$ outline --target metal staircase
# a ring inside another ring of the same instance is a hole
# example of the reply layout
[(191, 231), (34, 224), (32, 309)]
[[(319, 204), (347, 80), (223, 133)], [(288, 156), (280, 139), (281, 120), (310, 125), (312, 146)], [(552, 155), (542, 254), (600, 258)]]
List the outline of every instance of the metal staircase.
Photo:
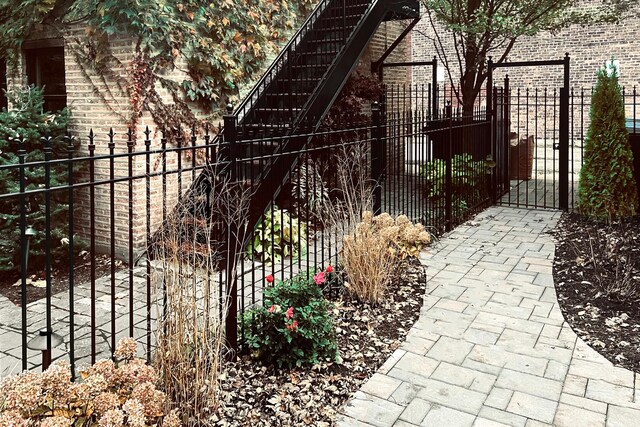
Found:
[[(297, 156), (291, 154), (304, 147), (311, 139), (305, 136), (317, 130), (380, 24), (385, 20), (414, 19), (419, 15), (419, 2), (415, 0), (320, 0), (318, 5), (240, 105), (225, 118), (225, 127), (218, 136), (221, 143), (216, 164), (227, 164), (234, 170), (223, 172), (235, 182), (239, 182), (251, 187), (252, 198), (248, 221), (250, 228), (254, 226), (269, 206), (270, 202), (280, 191), (297, 162)], [(217, 167), (204, 170), (192, 185), (189, 193), (193, 196), (213, 193), (220, 180), (221, 169)], [(228, 159), (259, 159), (249, 162), (235, 162)]]

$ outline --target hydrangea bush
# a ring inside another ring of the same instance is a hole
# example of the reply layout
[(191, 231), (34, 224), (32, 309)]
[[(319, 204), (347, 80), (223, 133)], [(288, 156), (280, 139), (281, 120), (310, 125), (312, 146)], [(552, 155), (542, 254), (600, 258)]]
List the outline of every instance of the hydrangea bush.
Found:
[[(265, 306), (256, 308), (245, 313), (242, 320), (245, 331), (245, 343), (254, 356), (268, 364), (275, 364), (280, 367), (287, 367), (311, 365), (327, 360), (339, 360), (335, 332), (330, 313), (331, 305), (323, 296), (322, 289), (333, 268), (329, 267), (314, 274), (310, 272), (300, 274), (286, 281), (276, 281), (272, 286), (265, 289)], [(268, 276), (267, 281), (274, 283), (273, 276)]]
[(177, 427), (181, 425), (176, 411), (165, 412), (167, 402), (165, 394), (155, 388), (157, 378), (155, 370), (142, 359), (136, 358), (137, 345), (133, 339), (125, 338), (120, 341), (115, 353), (117, 361), (102, 360), (85, 370), (81, 370), (81, 381), (72, 382), (70, 367), (68, 361), (55, 361), (44, 373), (26, 372), (3, 379), (0, 383), (0, 427), (25, 427), (30, 426), (53, 427), (80, 427), (87, 426), (110, 427), (139, 427), (161, 425), (165, 427)]

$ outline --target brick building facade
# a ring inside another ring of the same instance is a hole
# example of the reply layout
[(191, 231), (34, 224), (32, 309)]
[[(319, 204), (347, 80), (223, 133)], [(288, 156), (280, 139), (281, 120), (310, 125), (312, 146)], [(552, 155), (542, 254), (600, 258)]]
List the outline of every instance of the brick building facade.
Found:
[[(613, 56), (620, 62), (620, 83), (628, 89), (640, 84), (640, 48), (638, 44), (638, 34), (640, 30), (640, 5), (635, 5), (635, 13), (618, 24), (599, 24), (586, 27), (575, 25), (562, 30), (557, 34), (542, 32), (534, 36), (524, 36), (518, 39), (508, 57), (509, 62), (521, 61), (562, 59), (567, 52), (571, 58), (571, 66), (570, 83), (573, 88), (589, 88), (595, 84), (597, 69)], [(508, 69), (512, 87), (560, 87), (562, 83), (562, 67), (538, 67), (523, 69)], [(413, 31), (412, 44), (412, 53), (414, 60), (430, 58), (436, 54), (433, 40), (435, 32), (422, 9), (423, 18)], [(439, 29), (438, 33), (444, 44), (447, 57), (456, 58), (452, 40), (448, 38), (444, 30)], [(413, 78), (415, 82), (431, 81), (430, 69), (414, 69)], [(439, 74), (441, 83), (450, 84), (442, 68)], [(456, 66), (451, 69), (454, 81), (460, 78)], [(497, 70), (496, 79), (504, 78), (506, 71)]]
[[(134, 57), (134, 40), (125, 36), (110, 39), (111, 52), (115, 58), (107, 76), (100, 75), (81, 63), (78, 51), (83, 48), (84, 28), (78, 26), (66, 30), (63, 37), (55, 37), (47, 32), (34, 33), (24, 45), (20, 62), (16, 68), (9, 68), (6, 76), (0, 75), (8, 89), (24, 84), (46, 84), (45, 107), (53, 110), (67, 105), (70, 109), (70, 132), (81, 141), (79, 156), (88, 156), (89, 131), (94, 131), (95, 156), (108, 155), (109, 131), (114, 129), (115, 154), (127, 153), (127, 124), (131, 116), (130, 100), (127, 91), (128, 67)], [(134, 246), (139, 250), (143, 249), (146, 233), (146, 194), (143, 180), (134, 180), (134, 210), (133, 221), (129, 221), (128, 196), (128, 185), (126, 181), (115, 184), (115, 231), (116, 255), (121, 258), (127, 258), (129, 229), (133, 229)], [(363, 74), (370, 73), (371, 61), (379, 58), (405, 27), (403, 22), (383, 22), (362, 57), (357, 71)], [(98, 250), (108, 252), (110, 245), (110, 193), (108, 184), (95, 186), (95, 237)], [(81, 236), (89, 236), (89, 189), (84, 187), (75, 199), (78, 211), (75, 229)], [(137, 129), (137, 144), (133, 152), (142, 152), (145, 126), (152, 129), (152, 149), (160, 146), (160, 135), (149, 113), (144, 111)], [(167, 204), (169, 211), (178, 199), (179, 187), (177, 173), (166, 176)], [(409, 82), (412, 76), (408, 67), (387, 72), (385, 82)], [(408, 38), (390, 56), (389, 61), (406, 61), (412, 55)], [(99, 181), (108, 180), (110, 173), (108, 158), (95, 161), (95, 179)], [(126, 157), (116, 158), (114, 171), (116, 179), (127, 177), (129, 165)], [(136, 155), (132, 163), (134, 176), (144, 175), (146, 166), (145, 155)], [(162, 179), (154, 176), (151, 180), (151, 200), (160, 200), (162, 196)], [(162, 211), (154, 204), (151, 214), (152, 233), (162, 222)], [(189, 188), (191, 172), (180, 176), (182, 192)], [(185, 77), (182, 71), (173, 71), (166, 76), (180, 83)], [(161, 163), (160, 154), (152, 154), (151, 166), (156, 172)], [(174, 154), (167, 161), (167, 170), (176, 169), (178, 160)], [(41, 76), (53, 76), (55, 81), (43, 81)], [(183, 163), (191, 160), (182, 158)], [(196, 109), (196, 115), (203, 115)], [(57, 73), (50, 73), (55, 68)]]

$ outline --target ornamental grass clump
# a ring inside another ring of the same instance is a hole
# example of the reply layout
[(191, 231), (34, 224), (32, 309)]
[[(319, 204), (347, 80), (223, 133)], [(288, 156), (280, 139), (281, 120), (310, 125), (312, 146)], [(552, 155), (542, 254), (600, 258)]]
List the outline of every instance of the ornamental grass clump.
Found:
[[(255, 357), (266, 363), (288, 368), (314, 365), (324, 361), (334, 361), (339, 360), (335, 331), (330, 314), (331, 304), (323, 297), (322, 290), (325, 283), (327, 274), (331, 272), (325, 269), (314, 274), (310, 272), (300, 274), (286, 281), (278, 281), (272, 286), (265, 289), (265, 305), (251, 310), (244, 314), (242, 321), (245, 334), (245, 344)], [(270, 275), (266, 280), (271, 283), (273, 279)]]
[(372, 212), (365, 210), (361, 222), (357, 225), (354, 233), (349, 235), (344, 238), (341, 256), (341, 261), (347, 275), (349, 292), (362, 301), (373, 304), (377, 304), (383, 299), (388, 285), (396, 273), (399, 265), (405, 259), (410, 256), (416, 257), (425, 246), (431, 243), (431, 237), (422, 224), (414, 224), (404, 215), (399, 216), (395, 219), (386, 213), (374, 217)]
[(94, 427), (139, 427), (152, 426), (177, 427), (181, 424), (176, 411), (166, 412), (167, 403), (166, 395), (154, 386), (158, 379), (154, 368), (146, 364), (144, 360), (136, 358), (136, 343), (131, 337), (120, 340), (115, 353), (116, 361), (101, 360), (85, 370), (81, 370), (81, 381), (71, 382), (71, 372), (69, 362), (60, 360), (55, 362), (43, 373), (26, 372), (0, 381), (0, 427), (25, 427), (30, 426), (53, 427)]

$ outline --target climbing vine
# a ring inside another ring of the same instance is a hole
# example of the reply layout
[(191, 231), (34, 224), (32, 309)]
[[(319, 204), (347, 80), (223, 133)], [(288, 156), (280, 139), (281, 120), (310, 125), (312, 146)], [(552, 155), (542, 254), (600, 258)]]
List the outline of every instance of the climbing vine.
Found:
[[(43, 29), (63, 35), (74, 26), (81, 25), (85, 30), (86, 37), (74, 36), (76, 43), (67, 43), (83, 66), (87, 75), (98, 75), (104, 84), (96, 84), (96, 88), (105, 99), (113, 98), (111, 91), (123, 90), (129, 96), (130, 124), (135, 125), (142, 111), (148, 111), (158, 124), (167, 127), (195, 124), (196, 119), (190, 107), (195, 103), (205, 111), (215, 113), (228, 102), (237, 102), (240, 87), (254, 79), (290, 33), (308, 13), (315, 0), (219, 0), (212, 2), (203, 2), (196, 0), (18, 0), (0, 0), (0, 57), (6, 57), (10, 63), (15, 63), (23, 43), (34, 31)], [(123, 64), (114, 53), (114, 40), (122, 42), (123, 37), (132, 37), (134, 42), (134, 58), (129, 64)], [(173, 70), (183, 71), (185, 78), (177, 82), (166, 76)], [(119, 68), (127, 70), (126, 82), (112, 71)], [(160, 95), (160, 90), (168, 91), (169, 98)]]

